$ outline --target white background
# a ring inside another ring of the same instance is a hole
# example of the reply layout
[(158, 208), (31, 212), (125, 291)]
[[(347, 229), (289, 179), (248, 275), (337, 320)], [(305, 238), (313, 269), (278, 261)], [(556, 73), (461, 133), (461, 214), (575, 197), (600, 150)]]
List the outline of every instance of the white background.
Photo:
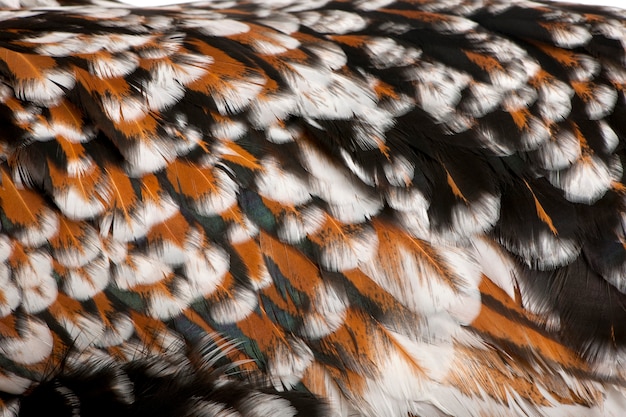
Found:
[[(619, 7), (626, 8), (626, 0), (569, 0), (570, 3), (580, 3), (589, 4), (606, 5)], [(184, 2), (189, 2), (184, 0), (121, 0), (125, 2), (136, 5), (147, 6), (151, 5), (153, 6), (167, 4), (179, 3)]]

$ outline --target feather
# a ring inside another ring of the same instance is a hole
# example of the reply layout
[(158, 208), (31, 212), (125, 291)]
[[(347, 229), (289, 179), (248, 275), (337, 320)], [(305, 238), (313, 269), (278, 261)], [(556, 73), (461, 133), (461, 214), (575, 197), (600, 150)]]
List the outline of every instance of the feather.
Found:
[(198, 358), (191, 361), (181, 354), (168, 354), (163, 360), (155, 361), (136, 359), (122, 366), (109, 361), (91, 358), (92, 370), (73, 369), (37, 387), (21, 405), (21, 416), (34, 416), (44, 412), (52, 412), (59, 416), (71, 416), (78, 412), (88, 414), (115, 413), (121, 416), (168, 416), (172, 415), (187, 416), (202, 414), (254, 416), (274, 416), (289, 417), (298, 415), (304, 417), (321, 415), (326, 410), (312, 395), (287, 393), (264, 388), (256, 384), (243, 385), (235, 379), (224, 374), (225, 369), (213, 370), (205, 366), (218, 359), (221, 351), (215, 346), (206, 342), (189, 349), (189, 356)]
[(0, 313), (0, 415), (138, 416), (447, 416), (620, 416), (626, 403), (625, 347), (626, 233), (623, 165), (626, 133), (626, 15), (618, 9), (551, 3), (452, 0), (230, 1), (142, 8), (95, 0), (0, 0)]
[(64, 90), (73, 87), (74, 80), (70, 73), (60, 70), (55, 66), (55, 62), (52, 58), (40, 55), (21, 53), (3, 47), (0, 51), (0, 58), (9, 71), (13, 76), (12, 83), (13, 88), (17, 92), (16, 96), (21, 99), (38, 103), (47, 104), (56, 104), (63, 94)]
[(216, 167), (210, 167), (204, 168), (194, 164), (182, 162), (172, 163), (167, 169), (168, 180), (178, 192), (193, 204), (194, 209), (200, 214), (207, 216), (221, 213), (228, 209), (235, 204), (236, 200), (237, 185), (228, 174)]
[(60, 221), (58, 215), (47, 206), (41, 196), (31, 190), (22, 187), (19, 183), (15, 183), (6, 170), (1, 169), (2, 176), (0, 188), (0, 201), (2, 201), (2, 210), (4, 221), (4, 228), (13, 232), (12, 234), (23, 244), (30, 247), (37, 247), (53, 237), (58, 231)]

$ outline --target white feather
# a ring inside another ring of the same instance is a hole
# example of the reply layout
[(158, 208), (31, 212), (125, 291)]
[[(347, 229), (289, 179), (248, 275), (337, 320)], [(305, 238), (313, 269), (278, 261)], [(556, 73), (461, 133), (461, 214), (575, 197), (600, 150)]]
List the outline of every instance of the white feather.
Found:
[[(211, 129), (212, 133), (216, 138), (228, 140), (232, 141), (236, 141), (242, 137), (247, 133), (247, 126), (242, 122), (229, 119), (217, 122), (215, 122)], [(226, 149), (222, 149), (223, 153)]]
[[(250, 106), (250, 111), (248, 117), (250, 122), (253, 127), (261, 129), (266, 128), (266, 134), (270, 138), (277, 137), (273, 140), (277, 143), (282, 143), (293, 140), (293, 137), (299, 136), (299, 129), (296, 127), (291, 127), (286, 129), (282, 127), (274, 127), (275, 130), (283, 130), (282, 134), (274, 133), (267, 129), (268, 126), (276, 126), (277, 123), (281, 123), (291, 114), (296, 114), (297, 97), (292, 94), (280, 93), (267, 94), (260, 99), (252, 102)], [(292, 139), (281, 139), (285, 135)]]
[(604, 119), (598, 122), (602, 137), (605, 147), (604, 151), (611, 153), (615, 151), (620, 142), (620, 140), (616, 132), (612, 128)]
[(399, 45), (393, 38), (375, 37), (367, 42), (366, 47), (366, 51), (374, 66), (379, 69), (395, 68), (413, 65), (424, 53), (420, 50), (415, 48)]
[[(589, 155), (581, 158), (565, 170), (548, 173), (548, 178), (551, 184), (561, 189), (565, 192), (565, 196), (569, 201), (589, 204), (597, 201), (609, 190), (613, 181), (617, 181), (622, 177), (615, 174), (614, 167), (610, 167), (601, 159), (595, 155)], [(621, 171), (621, 163), (616, 156), (611, 162)]]
[(80, 301), (89, 300), (102, 291), (109, 285), (109, 281), (110, 263), (108, 258), (104, 256), (100, 256), (90, 261), (89, 264), (77, 269), (69, 269), (66, 274), (62, 275), (62, 290), (69, 296)]
[(66, 331), (77, 349), (83, 350), (89, 347), (99, 340), (104, 331), (104, 326), (102, 322), (92, 315), (88, 314), (81, 314), (74, 317), (63, 316), (57, 317), (58, 322)]
[[(8, 394), (18, 395), (23, 394), (30, 387), (33, 382), (29, 379), (16, 375), (6, 370), (3, 370), (3, 374), (0, 374), (0, 392)], [(0, 416), (5, 417), (15, 417), (19, 415), (17, 410), (13, 413), (5, 408), (8, 404), (3, 401), (3, 405), (0, 409)], [(7, 414), (3, 414), (3, 411), (8, 411)]]
[(48, 327), (38, 319), (29, 315), (20, 325), (20, 338), (6, 337), (0, 338), (0, 353), (10, 360), (23, 365), (30, 365), (38, 363), (49, 357), (52, 352), (53, 346), (53, 337)]
[[(104, 201), (92, 195), (90, 200), (85, 200), (85, 196), (83, 192), (79, 191), (74, 187), (69, 188), (59, 189), (53, 190), (53, 198), (55, 202), (64, 215), (73, 220), (81, 220), (93, 218), (103, 213), (105, 209)], [(106, 193), (101, 197), (106, 198)]]
[(552, 38), (556, 45), (565, 48), (570, 49), (587, 44), (593, 36), (586, 28), (579, 25), (556, 25), (551, 27), (552, 28), (551, 32)]
[(22, 294), (22, 307), (26, 312), (34, 314), (40, 312), (48, 307), (55, 302), (58, 292), (57, 284), (52, 272), (52, 260), (49, 255), (39, 251), (28, 253), (28, 261), (23, 263), (13, 271), (13, 280), (20, 287)]
[(309, 192), (320, 197), (328, 203), (331, 214), (339, 220), (346, 223), (356, 223), (364, 221), (372, 217), (382, 209), (382, 202), (380, 197), (364, 186), (344, 168), (340, 166), (312, 146), (302, 143), (299, 148), (303, 166), (311, 173), (310, 186)]
[(311, 194), (306, 179), (291, 172), (286, 169), (275, 158), (266, 158), (260, 162), (263, 168), (262, 173), (258, 174), (255, 181), (259, 194), (277, 202), (293, 206), (305, 204), (311, 200)]
[(487, 276), (491, 281), (507, 293), (507, 294), (513, 301), (516, 297), (517, 285), (516, 278), (516, 267), (512, 258), (497, 245), (493, 242), (484, 238), (479, 238), (472, 241), (475, 251), (475, 256), (483, 274)]
[(228, 253), (216, 245), (212, 245), (202, 250), (197, 250), (193, 252), (187, 252), (187, 259), (183, 266), (183, 270), (196, 297), (206, 296), (214, 292), (223, 279), (230, 267), (230, 261)]
[(238, 405), (243, 415), (254, 417), (262, 417), (266, 416), (279, 417), (294, 417), (298, 415), (298, 411), (292, 406), (288, 400), (281, 397), (259, 392), (253, 392), (246, 397), (239, 401)]
[(146, 102), (138, 97), (127, 95), (122, 97), (118, 97), (111, 95), (103, 95), (100, 100), (103, 110), (107, 116), (115, 123), (126, 122), (132, 122), (137, 121), (145, 117), (146, 114), (149, 113), (149, 108)]
[(10, 267), (5, 263), (0, 263), (0, 319), (14, 312), (17, 307), (21, 304), (22, 300), (20, 292), (18, 288), (10, 279)]
[(236, 289), (233, 293), (231, 298), (211, 304), (211, 316), (215, 322), (222, 325), (231, 324), (244, 319), (255, 310), (258, 304), (258, 300), (256, 292), (246, 289)]
[(295, 138), (299, 137), (301, 133), (297, 128), (284, 128), (280, 126), (275, 125), (271, 125), (266, 131), (267, 140), (274, 143), (281, 144), (293, 142)]
[(315, 291), (314, 301), (312, 304), (312, 311), (305, 316), (300, 333), (305, 336), (314, 339), (319, 339), (332, 333), (344, 324), (349, 304), (346, 294), (331, 285), (319, 285)]
[(80, 225), (83, 229), (82, 231), (85, 235), (81, 241), (80, 247), (70, 246), (63, 246), (53, 251), (56, 262), (63, 266), (70, 268), (80, 268), (91, 262), (102, 253), (100, 237), (95, 229), (88, 224)]
[(92, 57), (89, 61), (89, 71), (96, 77), (104, 79), (109, 79), (127, 76), (134, 72), (139, 65), (139, 57), (133, 53), (128, 52), (118, 55), (105, 57), (98, 55)]
[(465, 238), (491, 230), (498, 220), (500, 213), (500, 196), (484, 193), (476, 200), (468, 204), (464, 202), (459, 202), (452, 207), (451, 214), (451, 223), (450, 228), (443, 228), (437, 231), (444, 240), (456, 240), (460, 238)]
[(326, 218), (324, 212), (318, 207), (311, 205), (299, 208), (297, 214), (293, 212), (286, 212), (283, 217), (279, 219), (277, 234), (282, 241), (289, 243), (297, 243), (303, 240), (307, 235), (314, 234), (321, 228)]
[(52, 106), (57, 104), (64, 96), (66, 91), (71, 90), (75, 83), (75, 79), (72, 73), (61, 70), (50, 70), (45, 73), (45, 78), (40, 80), (30, 79), (16, 81), (14, 86), (16, 95), (19, 99), (46, 106)]
[(461, 99), (461, 91), (467, 87), (471, 80), (471, 76), (439, 63), (424, 62), (405, 70), (404, 75), (406, 79), (414, 82), (417, 104), (426, 112), (438, 123), (447, 121), (454, 112), (454, 109)]
[(259, 231), (259, 227), (255, 223), (244, 216), (243, 220), (243, 224), (236, 222), (230, 224), (226, 233), (228, 240), (231, 244), (239, 244), (248, 241), (258, 235)]
[(167, 293), (160, 290), (151, 291), (148, 296), (148, 314), (154, 318), (161, 320), (169, 320), (181, 314), (182, 311), (187, 307), (189, 302), (193, 299), (193, 295), (187, 283), (182, 280), (177, 280), (176, 293)]
[(362, 229), (356, 230), (349, 235), (323, 242), (319, 250), (319, 260), (322, 266), (330, 271), (343, 271), (355, 268), (360, 264), (365, 262), (369, 262), (375, 254), (379, 243), (376, 233), (370, 227), (363, 227)]
[(173, 272), (169, 266), (159, 260), (139, 254), (133, 254), (127, 257), (125, 261), (114, 265), (112, 271), (112, 281), (116, 284), (118, 288), (125, 290), (131, 290), (136, 286), (153, 284), (161, 281), (169, 277)]
[(501, 103), (504, 93), (502, 90), (490, 84), (478, 82), (475, 81), (469, 85), (468, 89), (471, 95), (463, 100), (461, 109), (473, 117), (480, 118), (496, 109)]
[(269, 32), (265, 35), (272, 40), (261, 40), (259, 39), (254, 41), (253, 47), (257, 53), (264, 55), (277, 55), (288, 52), (290, 50), (298, 48), (300, 46), (300, 42), (293, 37), (282, 34)]
[(552, 134), (551, 138), (532, 153), (532, 158), (538, 162), (541, 167), (550, 170), (562, 170), (572, 165), (581, 155), (581, 149), (579, 140), (573, 132), (568, 129), (562, 128)]
[(210, 216), (222, 213), (237, 203), (237, 194), (239, 190), (239, 185), (228, 173), (221, 169), (212, 169), (214, 179), (212, 185), (216, 188), (209, 193), (202, 196), (194, 201), (193, 205), (199, 214), (206, 216)]
[(1, 235), (0, 236), (0, 262), (4, 263), (11, 255), (13, 251), (14, 245), (14, 243), (7, 235), (3, 234)]
[(233, 80), (228, 80), (228, 87), (218, 91), (211, 92), (219, 113), (225, 116), (237, 114), (248, 108), (263, 90), (266, 80), (259, 77), (248, 77), (248, 78)]
[[(139, 177), (144, 174), (158, 171), (166, 167), (168, 163), (172, 162), (177, 157), (176, 149), (168, 138), (165, 138), (152, 136), (148, 138), (136, 138), (131, 146), (127, 148), (125, 156), (128, 164), (127, 169), (130, 176)], [(148, 113), (147, 109), (144, 109), (146, 114)]]
[(521, 257), (526, 264), (543, 270), (565, 265), (573, 261), (580, 254), (581, 246), (579, 242), (574, 239), (567, 239), (556, 236), (549, 231), (541, 230), (534, 233), (533, 240), (521, 244), (515, 243), (511, 243), (504, 239), (499, 240), (500, 244), (510, 251)]
[(298, 14), (301, 24), (319, 33), (330, 33), (338, 35), (354, 32), (359, 32), (367, 26), (366, 20), (361, 16), (357, 14), (340, 10), (331, 10), (321, 11), (323, 12), (313, 11), (307, 11)]
[[(230, 19), (210, 20), (201, 19), (198, 26), (201, 30), (201, 32), (209, 36), (224, 37), (247, 33), (250, 31), (250, 27), (245, 23)], [(188, 20), (183, 24), (186, 26), (191, 22)]]
[(288, 390), (294, 388), (301, 380), (306, 370), (312, 363), (314, 359), (313, 352), (301, 338), (291, 337), (284, 343), (278, 343), (273, 352), (269, 357), (268, 366), (268, 375), (273, 386), (278, 390), (286, 389)]
[(548, 120), (558, 122), (568, 117), (571, 111), (572, 105), (571, 100), (574, 94), (574, 90), (569, 85), (562, 81), (551, 77), (548, 81), (541, 83), (538, 91), (539, 97), (537, 104), (541, 116)]

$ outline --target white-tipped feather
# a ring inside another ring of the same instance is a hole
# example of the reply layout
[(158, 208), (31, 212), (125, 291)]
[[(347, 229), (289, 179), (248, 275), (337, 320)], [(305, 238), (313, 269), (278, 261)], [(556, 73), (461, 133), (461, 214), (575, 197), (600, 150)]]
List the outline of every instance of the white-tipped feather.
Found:
[(34, 317), (30, 316), (23, 320), (19, 337), (3, 337), (0, 341), (0, 352), (3, 356), (12, 360), (20, 364), (28, 365), (35, 364), (47, 358), (53, 350), (53, 339), (51, 331), (45, 323)]
[(311, 29), (321, 33), (343, 34), (353, 32), (357, 32), (365, 28), (367, 24), (366, 20), (361, 16), (357, 14), (340, 10), (331, 10), (323, 12), (302, 12), (298, 16), (302, 25), (307, 26)]
[(331, 285), (320, 285), (316, 289), (312, 311), (305, 317), (300, 333), (305, 336), (314, 339), (319, 339), (332, 333), (344, 324), (349, 303), (346, 294)]
[(302, 378), (305, 371), (314, 361), (314, 356), (312, 351), (301, 338), (291, 337), (284, 343), (278, 343), (268, 362), (268, 372), (271, 383), (277, 390), (291, 389), (297, 385)]
[(372, 217), (382, 209), (382, 203), (379, 198), (360, 184), (345, 168), (343, 169), (318, 150), (303, 143), (300, 147), (303, 165), (312, 175), (309, 184), (311, 193), (320, 197), (329, 203), (329, 207), (333, 216), (339, 220), (348, 223), (358, 223)]
[(28, 259), (13, 271), (13, 280), (21, 290), (22, 296), (22, 301), (21, 305), (25, 311), (32, 314), (41, 312), (55, 302), (58, 292), (57, 283), (53, 275), (52, 262), (52, 258), (47, 254), (41, 251), (28, 253)]
[(230, 262), (228, 254), (221, 248), (217, 246), (212, 246), (202, 250), (198, 250), (193, 252), (187, 251), (187, 258), (183, 266), (185, 274), (196, 296), (206, 296), (212, 293), (222, 281), (230, 266)]
[(299, 208), (297, 212), (286, 212), (279, 223), (277, 233), (280, 240), (290, 243), (296, 243), (301, 241), (308, 235), (312, 235), (318, 232), (325, 220), (325, 214), (321, 208), (312, 205)]
[(59, 226), (59, 219), (58, 214), (46, 207), (41, 215), (40, 213), (39, 220), (40, 224), (35, 227), (25, 227), (18, 231), (15, 236), (20, 243), (27, 247), (38, 247), (45, 243), (57, 233)]
[[(567, 199), (573, 202), (592, 203), (603, 197), (610, 188), (613, 181), (617, 180), (622, 176), (616, 176), (608, 165), (596, 155), (591, 155), (582, 157), (569, 167), (562, 171), (552, 172), (548, 172), (548, 178), (553, 185), (563, 190)], [(614, 158), (613, 163), (621, 167), (621, 162)]]
[(104, 256), (101, 256), (89, 262), (89, 264), (77, 269), (69, 269), (62, 277), (62, 284), (61, 288), (68, 296), (81, 301), (90, 299), (105, 289), (110, 283), (110, 262), (108, 258)]
[(219, 324), (228, 324), (242, 320), (254, 311), (258, 304), (258, 299), (256, 293), (247, 289), (239, 289), (234, 291), (230, 299), (216, 302), (211, 305), (211, 317)]
[[(3, 371), (3, 374), (0, 374), (0, 391), (8, 394), (19, 395), (24, 393), (31, 386), (32, 382), (30, 379), (24, 378), (7, 371)], [(13, 417), (18, 415), (19, 409), (19, 404), (15, 410), (12, 406), (6, 407), (6, 402), (3, 406), (7, 408), (0, 409), (0, 416), (5, 417)]]
[(138, 254), (127, 256), (123, 263), (113, 264), (111, 280), (121, 289), (130, 290), (136, 286), (153, 284), (164, 280), (170, 276), (173, 272), (171, 268), (161, 261)]
[(10, 270), (6, 264), (0, 262), (0, 318), (5, 317), (13, 312), (22, 302), (20, 291), (16, 285), (10, 280)]
[(102, 198), (97, 198), (100, 196), (92, 195), (88, 197), (80, 190), (73, 186), (53, 190), (53, 198), (57, 205), (64, 215), (73, 220), (81, 220), (99, 215), (103, 213), (106, 207), (103, 200), (106, 200), (108, 196), (104, 190), (99, 190)]
[(58, 104), (65, 92), (73, 87), (75, 83), (75, 78), (71, 73), (60, 70), (53, 70), (46, 73), (44, 79), (34, 79), (18, 80), (14, 86), (16, 97), (22, 100), (29, 101), (46, 106)]
[(180, 315), (184, 309), (188, 307), (189, 303), (197, 297), (197, 294), (194, 294), (192, 289), (188, 282), (180, 277), (176, 277), (173, 281), (171, 291), (166, 291), (161, 288), (154, 288), (147, 294), (148, 310), (148, 314), (154, 318), (161, 320), (167, 320), (172, 319)]
[(294, 206), (305, 204), (311, 200), (311, 196), (306, 179), (285, 171), (277, 160), (269, 158), (261, 162), (264, 171), (256, 177), (256, 185), (260, 194), (274, 201)]

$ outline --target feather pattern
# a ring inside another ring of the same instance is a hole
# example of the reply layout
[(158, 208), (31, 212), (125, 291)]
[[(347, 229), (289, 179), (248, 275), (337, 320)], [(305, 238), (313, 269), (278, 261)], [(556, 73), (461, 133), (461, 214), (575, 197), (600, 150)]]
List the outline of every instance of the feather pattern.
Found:
[(6, 1), (0, 11), (0, 350), (0, 416), (58, 415), (257, 416), (620, 416), (626, 406), (626, 312), (626, 190), (623, 171), (626, 103), (626, 13), (618, 9), (506, 0), (219, 1), (144, 9), (109, 2)]

